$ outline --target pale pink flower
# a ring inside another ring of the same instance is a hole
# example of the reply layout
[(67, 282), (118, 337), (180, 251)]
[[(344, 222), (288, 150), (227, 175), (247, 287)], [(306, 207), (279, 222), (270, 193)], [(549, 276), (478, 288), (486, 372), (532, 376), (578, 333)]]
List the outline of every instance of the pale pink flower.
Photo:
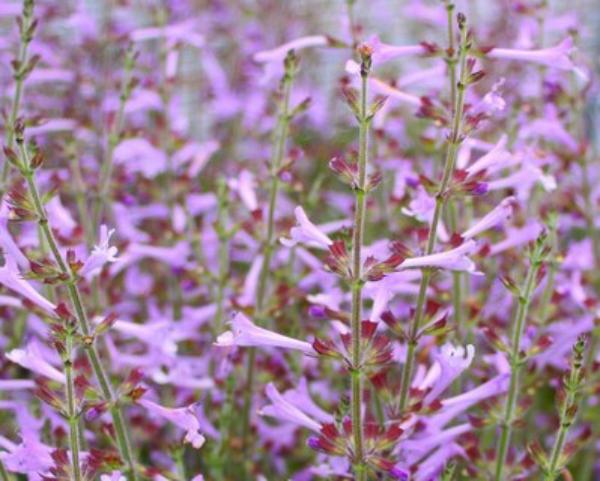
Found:
[(489, 173), (511, 166), (518, 162), (518, 159), (509, 152), (506, 148), (508, 137), (503, 134), (496, 144), (492, 149), (482, 156), (476, 161), (465, 169), (470, 177), (484, 170)]
[(148, 178), (153, 178), (165, 171), (167, 164), (167, 156), (162, 150), (152, 145), (147, 139), (141, 138), (130, 138), (120, 142), (115, 149), (114, 154), (114, 160), (115, 164), (124, 166), (128, 173), (141, 173)]
[(319, 35), (301, 37), (281, 45), (273, 49), (260, 51), (253, 55), (253, 61), (264, 65), (264, 75), (260, 82), (264, 83), (273, 78), (280, 77), (283, 72), (284, 67), (283, 63), (286, 56), (290, 50), (298, 51), (305, 48), (326, 46), (329, 42), (326, 36)]
[(198, 31), (200, 26), (197, 20), (193, 19), (170, 25), (137, 29), (130, 33), (131, 41), (138, 42), (162, 38), (167, 39), (173, 42), (177, 42), (186, 43), (194, 47), (199, 48), (203, 47), (205, 43), (204, 37)]
[(429, 255), (407, 259), (400, 264), (399, 269), (422, 268), (428, 267), (433, 268), (437, 268), (455, 271), (462, 271), (471, 273), (475, 273), (475, 263), (467, 256), (476, 250), (477, 246), (476, 242), (471, 239), (453, 249), (447, 251)]
[[(557, 187), (556, 179), (550, 174), (544, 173), (541, 168), (533, 164), (525, 163), (517, 170), (508, 176), (495, 180), (487, 182), (488, 191), (492, 191), (502, 189), (513, 188), (520, 193), (527, 191), (535, 184), (539, 183), (546, 192), (554, 191)], [(520, 199), (524, 195), (519, 195)]]
[(292, 404), (283, 397), (276, 388), (273, 383), (269, 383), (266, 387), (265, 391), (271, 403), (260, 410), (259, 414), (290, 422), (307, 428), (315, 432), (319, 432), (321, 428), (321, 424), (309, 417), (297, 407)]
[(567, 37), (557, 45), (549, 48), (528, 50), (500, 48), (493, 48), (485, 55), (489, 58), (495, 59), (512, 60), (530, 62), (548, 67), (564, 70), (571, 70), (573, 71), (577, 69), (571, 59), (571, 55), (575, 49), (573, 45), (573, 41), (571, 37)]
[(99, 243), (95, 245), (90, 256), (87, 258), (79, 272), (79, 274), (89, 280), (99, 274), (105, 264), (115, 262), (119, 259), (116, 256), (119, 250), (114, 246), (110, 246), (110, 240), (115, 231), (114, 229), (108, 230), (107, 225), (101, 225), (100, 230)]
[(236, 313), (230, 323), (232, 329), (218, 336), (215, 345), (221, 347), (229, 347), (233, 346), (248, 347), (275, 347), (302, 351), (306, 354), (316, 354), (310, 343), (292, 338), (257, 326), (253, 323), (243, 313)]
[[(378, 66), (390, 60), (400, 57), (423, 55), (428, 52), (425, 46), (419, 44), (415, 45), (397, 46), (381, 42), (377, 35), (373, 35), (364, 43), (372, 48), (372, 62), (374, 67)], [(353, 74), (360, 74), (360, 65), (353, 60), (348, 60), (346, 63), (346, 72)]]
[(76, 121), (72, 119), (64, 118), (55, 118), (51, 119), (48, 119), (38, 125), (31, 127), (27, 129), (27, 136), (36, 136), (42, 134), (52, 133), (59, 132), (72, 132), (76, 129), (77, 125)]
[(249, 306), (254, 304), (256, 297), (256, 291), (261, 270), (262, 270), (264, 256), (259, 255), (254, 258), (245, 279), (241, 295), (237, 299), (238, 304), (242, 306)]
[(454, 346), (450, 344), (445, 344), (435, 356), (435, 362), (429, 370), (421, 383), (417, 386), (420, 390), (431, 389), (424, 399), (428, 403), (438, 398), (447, 388), (463, 371), (469, 367), (473, 360), (475, 353), (474, 345), (468, 344), (465, 349), (463, 346)]
[(388, 44), (381, 42), (377, 35), (372, 35), (366, 42), (372, 49), (372, 60), (374, 65), (377, 65), (399, 57), (421, 55), (427, 53), (426, 48), (421, 44), (413, 45), (399, 46)]
[(35, 383), (33, 380), (25, 379), (10, 379), (6, 380), (0, 380), (0, 391), (10, 391), (26, 389), (31, 389), (35, 388)]
[[(415, 194), (412, 198), (408, 206), (401, 209), (401, 212), (406, 215), (412, 217), (421, 222), (427, 222), (430, 226), (433, 219), (435, 208), (435, 198), (429, 194), (422, 185), (419, 185)], [(438, 224), (437, 233), (438, 238), (442, 241), (447, 241), (449, 237), (445, 226), (441, 219)]]
[(77, 227), (77, 223), (67, 208), (65, 208), (60, 199), (60, 195), (56, 195), (45, 206), (49, 220), (54, 229), (58, 230), (62, 236), (70, 236), (75, 228)]
[(522, 227), (507, 230), (506, 237), (505, 239), (495, 244), (490, 247), (490, 254), (495, 255), (511, 248), (524, 245), (538, 238), (543, 229), (537, 221), (533, 221)]
[(395, 99), (401, 102), (412, 106), (418, 108), (421, 106), (421, 100), (418, 96), (404, 92), (375, 77), (369, 77), (369, 84), (374, 92), (380, 94), (384, 95), (391, 99)]
[(55, 305), (39, 293), (29, 282), (22, 278), (15, 261), (12, 257), (6, 256), (4, 265), (0, 269), (0, 285), (4, 286), (8, 289), (19, 294), (49, 313), (54, 314)]
[(282, 395), (285, 400), (302, 410), (302, 412), (317, 420), (319, 423), (330, 423), (334, 422), (334, 417), (329, 413), (324, 410), (314, 402), (309, 391), (308, 383), (305, 377), (302, 377), (294, 388), (288, 390)]
[(492, 210), (478, 221), (472, 225), (469, 229), (462, 233), (462, 239), (468, 239), (473, 238), (482, 232), (508, 220), (512, 215), (516, 199), (512, 196), (511, 196), (504, 199)]
[(38, 480), (42, 479), (39, 473), (46, 473), (54, 464), (51, 454), (54, 448), (44, 444), (39, 440), (36, 434), (23, 431), (22, 436), (22, 440), (20, 444), (16, 444), (0, 436), (0, 445), (4, 448), (0, 453), (0, 458), (9, 472), (28, 474), (30, 480)]
[(32, 342), (24, 349), (17, 348), (10, 351), (5, 354), (6, 358), (15, 363), (37, 374), (61, 383), (65, 383), (65, 377), (63, 373), (56, 368), (45, 359), (41, 350), (37, 343)]
[(256, 188), (256, 182), (253, 174), (244, 168), (236, 177), (229, 180), (228, 184), (231, 189), (237, 192), (244, 205), (252, 212), (258, 209), (258, 204), (255, 190)]
[(294, 211), (298, 225), (290, 230), (291, 239), (281, 238), (280, 240), (283, 245), (290, 247), (300, 243), (306, 244), (312, 247), (317, 247), (327, 249), (333, 242), (323, 231), (309, 220), (303, 208), (299, 206), (297, 206)]
[(119, 471), (113, 471), (110, 475), (106, 474), (101, 475), (100, 477), (100, 481), (126, 481), (126, 477)]
[(194, 411), (195, 405), (179, 408), (168, 408), (145, 399), (141, 399), (136, 402), (151, 413), (163, 418), (186, 431), (184, 440), (197, 449), (201, 448), (205, 441), (204, 437), (200, 432), (200, 425), (197, 416)]
[(273, 62), (282, 63), (290, 49), (295, 51), (310, 47), (323, 46), (327, 45), (328, 41), (326, 37), (321, 35), (315, 35), (313, 36), (307, 36), (296, 39), (269, 50), (265, 50), (258, 52), (253, 55), (253, 60), (259, 63), (268, 63)]

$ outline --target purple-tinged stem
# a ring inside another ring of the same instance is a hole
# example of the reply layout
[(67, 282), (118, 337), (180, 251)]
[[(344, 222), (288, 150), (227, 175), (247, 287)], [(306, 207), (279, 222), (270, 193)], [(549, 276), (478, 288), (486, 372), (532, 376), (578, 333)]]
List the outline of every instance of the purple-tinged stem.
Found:
[(523, 288), (520, 292), (517, 300), (518, 304), (514, 319), (510, 358), (511, 374), (508, 391), (508, 395), (501, 424), (501, 435), (497, 450), (496, 458), (495, 481), (502, 481), (510, 440), (511, 433), (518, 397), (521, 370), (525, 361), (521, 356), (520, 347), (529, 307), (535, 290), (538, 272), (543, 262), (545, 254), (545, 238), (540, 238), (536, 242), (530, 257), (530, 265)]
[[(94, 200), (92, 211), (92, 228), (97, 228), (102, 219), (103, 212), (108, 201), (110, 183), (113, 166), (114, 154), (115, 149), (121, 137), (124, 128), (125, 106), (131, 94), (134, 85), (132, 74), (137, 54), (133, 49), (129, 49), (126, 54), (124, 65), (124, 76), (122, 82), (118, 108), (114, 124), (108, 135), (106, 152), (100, 168), (100, 175), (97, 194)], [(93, 243), (94, 239), (94, 233), (87, 233), (88, 248)]]
[(355, 475), (358, 481), (366, 480), (367, 473), (364, 457), (362, 412), (363, 396), (363, 383), (361, 341), (362, 291), (363, 286), (362, 271), (362, 248), (364, 240), (366, 213), (367, 188), (366, 183), (366, 173), (368, 161), (368, 137), (371, 119), (369, 115), (367, 106), (368, 90), (368, 79), (371, 63), (370, 53), (362, 54), (361, 73), (361, 83), (359, 113), (358, 184), (354, 190), (355, 194), (355, 212), (353, 225), (352, 248), (352, 296), (351, 329), (352, 333), (351, 412), (353, 434), (354, 456), (353, 462)]
[(97, 379), (103, 396), (109, 404), (116, 435), (119, 450), (126, 464), (129, 476), (132, 481), (137, 479), (134, 459), (129, 439), (129, 433), (120, 407), (115, 397), (108, 374), (103, 366), (95, 344), (95, 337), (84, 307), (77, 283), (77, 278), (72, 272), (60, 250), (49, 222), (47, 214), (43, 205), (37, 184), (35, 171), (32, 167), (28, 151), (24, 144), (24, 140), (21, 134), (15, 138), (19, 149), (21, 165), (19, 169), (26, 182), (38, 220), (38, 224), (53, 257), (59, 269), (68, 279), (65, 283), (78, 325), (85, 339), (84, 344), (85, 349)]
[(66, 416), (69, 426), (69, 445), (71, 453), (71, 461), (73, 480), (78, 481), (82, 480), (79, 456), (81, 448), (81, 443), (78, 418), (79, 418), (75, 389), (73, 366), (73, 337), (74, 333), (70, 331), (70, 327), (68, 327), (69, 331), (66, 336), (65, 343), (65, 349), (63, 361), (66, 383), (65, 381), (66, 402), (67, 400), (66, 411)]
[[(30, 71), (28, 68), (30, 60), (28, 57), (28, 47), (32, 40), (37, 23), (33, 16), (34, 0), (24, 0), (20, 28), (20, 39), (19, 50), (17, 58), (17, 65), (14, 72), (15, 86), (12, 102), (11, 111), (6, 123), (6, 130), (5, 145), (12, 149), (15, 139), (15, 125), (19, 116), (24, 87), (25, 80)], [(10, 162), (5, 158), (0, 179), (0, 200), (4, 195), (10, 171)]]
[(566, 395), (561, 408), (559, 425), (559, 429), (552, 449), (546, 474), (544, 481), (555, 481), (558, 477), (562, 468), (561, 463), (561, 458), (569, 430), (573, 423), (576, 417), (578, 396), (582, 385), (583, 377), (584, 357), (586, 341), (584, 337), (580, 337), (573, 347), (571, 366), (568, 377), (565, 377), (564, 384)]
[[(448, 139), (446, 155), (442, 180), (436, 198), (434, 213), (428, 237), (425, 255), (429, 255), (433, 253), (435, 247), (438, 227), (442, 213), (447, 202), (447, 189), (453, 173), (462, 134), (462, 120), (468, 71), (466, 62), (469, 49), (467, 24), (462, 15), (459, 24), (461, 35), (460, 49), (458, 62), (460, 66), (460, 79), (457, 85), (456, 103), (453, 114), (452, 129)], [(402, 375), (401, 390), (399, 401), (399, 408), (400, 414), (407, 406), (410, 383), (416, 355), (417, 337), (418, 331), (425, 314), (426, 296), (432, 272), (428, 269), (423, 269), (416, 308), (409, 330), (408, 345), (406, 360)]]

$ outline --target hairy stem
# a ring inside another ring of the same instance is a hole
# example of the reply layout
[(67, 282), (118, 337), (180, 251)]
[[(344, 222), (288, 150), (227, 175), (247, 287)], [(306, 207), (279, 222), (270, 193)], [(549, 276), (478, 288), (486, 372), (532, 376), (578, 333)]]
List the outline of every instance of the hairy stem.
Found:
[[(92, 227), (96, 229), (102, 218), (103, 212), (107, 202), (113, 166), (114, 154), (115, 149), (121, 137), (124, 126), (124, 120), (125, 106), (130, 96), (133, 87), (132, 76), (136, 55), (132, 49), (126, 53), (124, 65), (124, 76), (122, 80), (121, 91), (119, 97), (119, 103), (114, 123), (108, 135), (106, 151), (100, 169), (98, 188), (97, 196), (95, 196), (92, 211)], [(91, 242), (93, 242), (94, 238), (92, 233)]]
[(503, 481), (503, 470), (505, 465), (518, 396), (521, 370), (525, 361), (520, 356), (521, 339), (525, 326), (528, 312), (535, 288), (537, 275), (541, 265), (542, 244), (538, 242), (531, 257), (531, 263), (525, 281), (524, 287), (520, 293), (514, 320), (510, 358), (511, 374), (508, 391), (508, 395), (501, 424), (501, 435), (497, 450), (496, 458), (495, 481)]
[(547, 472), (544, 481), (553, 481), (557, 479), (560, 473), (561, 467), (559, 465), (569, 430), (575, 419), (578, 396), (581, 386), (583, 378), (584, 353), (586, 341), (585, 338), (580, 337), (573, 347), (571, 366), (568, 377), (565, 378), (564, 387), (566, 395), (561, 408), (560, 415), (560, 426), (551, 453)]
[(368, 77), (371, 64), (370, 53), (363, 55), (361, 67), (361, 84), (359, 106), (358, 184), (355, 188), (355, 210), (352, 234), (352, 251), (351, 255), (352, 277), (352, 307), (350, 320), (352, 336), (351, 401), (351, 413), (353, 437), (354, 455), (353, 463), (356, 479), (361, 481), (366, 479), (366, 466), (364, 457), (362, 412), (363, 396), (363, 374), (361, 345), (362, 295), (363, 282), (362, 275), (362, 248), (364, 240), (367, 195), (366, 174), (368, 162), (368, 137), (371, 118), (369, 114), (367, 105), (368, 93)]
[(76, 283), (76, 278), (61, 253), (57, 242), (50, 226), (46, 212), (41, 200), (36, 180), (35, 171), (31, 169), (29, 155), (22, 138), (17, 140), (23, 166), (21, 171), (26, 181), (41, 231), (53, 257), (60, 271), (69, 279), (66, 284), (70, 300), (80, 329), (85, 338), (89, 341), (84, 343), (85, 349), (99, 384), (103, 397), (111, 406), (111, 412), (119, 450), (127, 465), (131, 480), (137, 479), (134, 460), (129, 440), (129, 436), (120, 407), (117, 404), (109, 378), (101, 362), (94, 340), (94, 336), (82, 301), (82, 297)]
[[(19, 116), (25, 81), (27, 74), (22, 70), (28, 65), (28, 48), (31, 42), (35, 27), (33, 15), (34, 2), (31, 0), (24, 0), (23, 4), (22, 21), (19, 49), (17, 57), (18, 67), (16, 67), (14, 72), (15, 86), (10, 113), (6, 123), (6, 128), (5, 145), (12, 149), (15, 138), (15, 124)], [(6, 158), (2, 167), (0, 181), (0, 200), (4, 195), (10, 171), (10, 164)]]
[[(279, 171), (284, 158), (286, 141), (288, 136), (290, 117), (289, 105), (292, 85), (296, 70), (296, 58), (291, 50), (287, 56), (285, 62), (286, 68), (282, 83), (283, 87), (283, 96), (280, 106), (278, 119), (274, 134), (274, 146), (270, 166), (270, 172), (271, 180), (269, 192), (269, 203), (267, 217), (267, 232), (263, 244), (263, 260), (257, 286), (255, 302), (255, 322), (260, 323), (264, 322), (266, 293), (272, 254), (274, 248), (273, 244), (275, 229), (275, 216), (276, 204), (279, 188)], [(253, 390), (256, 353), (255, 348), (249, 348), (246, 373), (246, 386), (244, 394), (244, 403), (242, 417), (242, 437), (244, 449), (247, 450), (250, 425), (250, 414)]]
[(226, 223), (227, 215), (227, 187), (224, 178), (220, 178), (218, 184), (218, 223), (217, 232), (219, 243), (218, 256), (219, 262), (217, 283), (215, 325), (214, 328), (216, 333), (220, 333), (222, 328), (224, 311), (225, 289), (227, 284), (229, 268), (229, 238), (228, 227)]
[(69, 332), (66, 338), (65, 353), (65, 357), (63, 361), (66, 381), (65, 386), (67, 405), (67, 409), (66, 416), (68, 420), (69, 428), (69, 445), (71, 453), (71, 458), (72, 472), (74, 481), (78, 481), (82, 480), (79, 457), (81, 443), (79, 434), (78, 411), (75, 393), (75, 389), (73, 373), (73, 333)]
[[(457, 85), (456, 105), (454, 109), (451, 133), (448, 139), (443, 176), (437, 193), (433, 217), (428, 237), (425, 255), (429, 255), (433, 253), (435, 247), (439, 222), (447, 200), (447, 189), (453, 173), (462, 133), (462, 122), (467, 76), (468, 72), (466, 62), (469, 46), (467, 40), (467, 25), (461, 24), (461, 41), (459, 54), (460, 80)], [(407, 407), (409, 390), (415, 358), (418, 331), (425, 313), (426, 295), (431, 277), (431, 272), (423, 269), (416, 309), (409, 330), (408, 347), (406, 361), (402, 374), (401, 389), (399, 404), (400, 413)]]

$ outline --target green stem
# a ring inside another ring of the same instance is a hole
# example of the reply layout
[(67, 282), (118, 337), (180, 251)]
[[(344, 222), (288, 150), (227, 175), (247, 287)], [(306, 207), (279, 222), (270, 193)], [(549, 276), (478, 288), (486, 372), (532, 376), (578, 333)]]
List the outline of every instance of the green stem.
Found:
[(518, 395), (521, 369), (523, 365), (523, 361), (520, 357), (520, 345), (529, 307), (531, 302), (536, 284), (536, 278), (541, 264), (539, 247), (536, 247), (536, 251), (532, 255), (530, 267), (525, 282), (524, 290), (519, 295), (513, 330), (511, 351), (510, 355), (511, 375), (509, 384), (508, 395), (502, 420), (501, 435), (497, 451), (495, 474), (495, 481), (503, 481), (503, 471), (506, 461), (512, 426)]
[[(290, 117), (289, 107), (291, 92), (296, 66), (296, 60), (291, 50), (285, 60), (286, 69), (283, 79), (283, 97), (275, 130), (274, 148), (271, 160), (270, 169), (271, 182), (269, 192), (269, 202), (267, 218), (267, 233), (263, 243), (263, 260), (257, 286), (255, 304), (255, 322), (260, 323), (264, 322), (267, 283), (270, 271), (271, 258), (274, 247), (273, 243), (275, 228), (275, 216), (276, 204), (279, 188), (279, 171), (284, 158), (286, 141), (288, 136)], [(254, 348), (249, 348), (246, 373), (246, 385), (244, 393), (244, 403), (242, 415), (242, 441), (244, 449), (247, 450), (250, 425), (250, 414), (254, 384), (256, 352)]]
[[(431, 226), (429, 231), (425, 256), (433, 253), (436, 241), (439, 222), (446, 203), (448, 186), (453, 172), (462, 133), (462, 122), (467, 76), (468, 72), (466, 62), (469, 46), (467, 40), (467, 25), (461, 25), (461, 42), (459, 55), (460, 73), (460, 81), (457, 85), (456, 103), (453, 116), (452, 129), (448, 141), (443, 174), (439, 189), (436, 195), (436, 202)], [(399, 402), (399, 408), (400, 414), (407, 408), (409, 390), (415, 358), (418, 331), (425, 314), (426, 296), (431, 276), (430, 270), (423, 270), (415, 313), (410, 326), (406, 362), (402, 373), (401, 390)]]
[(453, 110), (455, 109), (456, 103), (457, 88), (456, 79), (456, 62), (455, 53), (454, 24), (453, 17), (454, 5), (449, 0), (445, 0), (447, 13), (448, 48), (446, 60), (448, 67), (450, 86), (450, 104)]
[(77, 156), (75, 152), (70, 152), (69, 156), (71, 160), (71, 172), (73, 183), (75, 199), (80, 221), (82, 223), (84, 234), (88, 248), (92, 247), (95, 241), (94, 225), (92, 223), (88, 211), (86, 203), (86, 189), (78, 156)]
[(554, 290), (556, 276), (560, 262), (558, 258), (558, 244), (556, 219), (553, 219), (550, 228), (549, 235), (550, 239), (549, 243), (551, 250), (549, 253), (548, 269), (548, 273), (545, 287), (539, 302), (539, 320), (542, 325), (548, 322), (549, 312), (552, 305), (552, 297)]
[(82, 480), (79, 460), (80, 446), (79, 428), (77, 406), (73, 374), (73, 363), (72, 359), (73, 343), (73, 333), (68, 332), (66, 339), (64, 367), (66, 382), (65, 391), (66, 389), (67, 410), (66, 414), (69, 426), (69, 442), (71, 454), (72, 473), (74, 481)]
[(364, 456), (362, 411), (363, 397), (363, 381), (361, 345), (362, 295), (363, 280), (362, 275), (362, 250), (365, 229), (367, 192), (366, 183), (366, 173), (368, 161), (368, 138), (370, 123), (367, 107), (368, 89), (368, 78), (370, 66), (370, 60), (363, 59), (361, 70), (360, 112), (359, 129), (358, 174), (358, 184), (355, 190), (355, 211), (352, 235), (352, 251), (351, 255), (352, 269), (352, 295), (351, 326), (352, 336), (351, 413), (353, 433), (354, 455), (353, 463), (357, 481), (366, 479), (366, 468)]
[(544, 481), (553, 481), (559, 476), (561, 467), (559, 465), (560, 460), (569, 430), (575, 419), (577, 398), (581, 386), (584, 360), (585, 339), (580, 337), (573, 348), (572, 361), (569, 376), (565, 380), (564, 386), (566, 393), (560, 413), (560, 426), (552, 450)]
[(11, 479), (1, 459), (0, 460), (0, 480), (3, 481), (11, 481)]
[(218, 188), (218, 236), (219, 244), (218, 255), (219, 261), (216, 300), (215, 328), (215, 333), (220, 333), (222, 328), (224, 310), (225, 288), (227, 284), (229, 269), (229, 247), (228, 242), (229, 238), (228, 227), (226, 223), (227, 215), (227, 189), (225, 179), (220, 178)]
[[(17, 60), (19, 63), (18, 71), (27, 65), (28, 61), (28, 48), (33, 36), (29, 32), (34, 22), (33, 13), (33, 1), (29, 0), (23, 0), (23, 8), (21, 34)], [(15, 124), (19, 115), (25, 80), (26, 76), (21, 72), (16, 71), (14, 76), (15, 80), (15, 88), (10, 115), (6, 123), (6, 127), (5, 146), (12, 148), (15, 137)], [(8, 178), (10, 171), (10, 163), (5, 159), (2, 169), (0, 184), (0, 200), (6, 191)]]
[(132, 90), (132, 72), (134, 67), (136, 54), (131, 50), (127, 52), (125, 60), (124, 76), (122, 82), (118, 108), (113, 127), (109, 133), (106, 151), (100, 170), (99, 176), (98, 191), (94, 199), (91, 221), (93, 227), (96, 228), (102, 219), (103, 211), (107, 202), (113, 166), (114, 154), (115, 149), (121, 137), (124, 128), (125, 106)]
[(35, 177), (35, 173), (30, 167), (29, 154), (23, 143), (23, 138), (17, 142), (24, 167), (23, 172), (38, 220), (38, 223), (55, 261), (60, 270), (69, 280), (66, 285), (79, 327), (85, 337), (90, 340), (84, 344), (89, 359), (99, 384), (103, 397), (111, 406), (111, 412), (120, 453), (126, 462), (131, 479), (137, 480), (134, 460), (128, 434), (120, 407), (117, 404), (109, 378), (101, 362), (94, 340), (93, 333), (82, 302), (82, 298), (76, 283), (76, 278), (64, 259), (48, 221), (47, 215), (42, 203)]

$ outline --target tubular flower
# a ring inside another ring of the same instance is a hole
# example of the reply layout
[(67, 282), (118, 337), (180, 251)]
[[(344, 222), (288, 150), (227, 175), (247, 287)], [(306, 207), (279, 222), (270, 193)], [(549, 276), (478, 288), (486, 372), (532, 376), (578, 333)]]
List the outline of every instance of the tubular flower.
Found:
[(290, 247), (300, 243), (306, 244), (311, 247), (316, 247), (326, 249), (334, 243), (323, 231), (309, 220), (303, 208), (299, 206), (294, 209), (297, 225), (290, 230), (291, 239), (281, 238), (281, 242), (286, 246)]
[(310, 343), (291, 338), (257, 326), (242, 313), (236, 313), (230, 322), (231, 330), (219, 335), (215, 343), (216, 346), (223, 347), (239, 346), (242, 347), (275, 347), (302, 351), (306, 354), (316, 354)]
[(409, 258), (405, 260), (399, 265), (399, 269), (424, 268), (436, 268), (454, 271), (462, 271), (471, 273), (475, 273), (476, 268), (475, 263), (467, 256), (476, 250), (477, 246), (476, 242), (471, 239), (453, 249), (443, 252), (419, 257)]
[(197, 415), (195, 413), (195, 406), (191, 405), (186, 407), (178, 408), (168, 408), (145, 399), (140, 399), (136, 402), (142, 406), (152, 414), (165, 419), (186, 431), (184, 440), (197, 449), (201, 448), (205, 441), (204, 437), (200, 432), (200, 426)]

